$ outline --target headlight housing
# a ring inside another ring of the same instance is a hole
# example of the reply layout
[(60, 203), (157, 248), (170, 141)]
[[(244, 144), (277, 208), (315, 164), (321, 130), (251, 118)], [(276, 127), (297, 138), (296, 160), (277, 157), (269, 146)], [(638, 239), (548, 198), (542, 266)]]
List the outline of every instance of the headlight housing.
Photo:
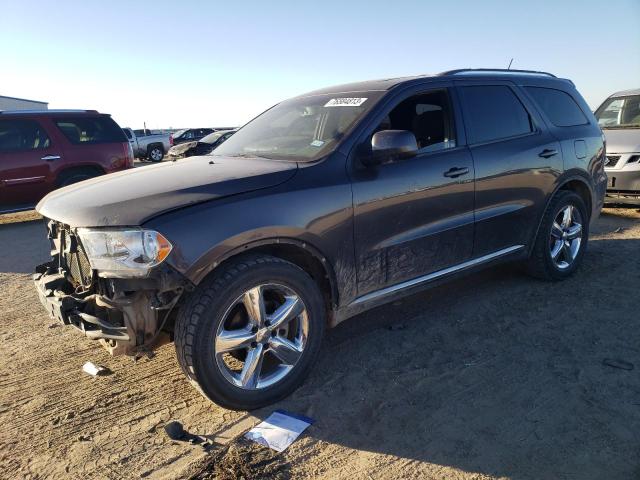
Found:
[(150, 269), (159, 264), (168, 256), (172, 249), (171, 243), (162, 235), (155, 231), (138, 228), (122, 229), (101, 229), (81, 228), (77, 231), (92, 268), (98, 271), (98, 275), (105, 278), (124, 277), (144, 277), (148, 275)]

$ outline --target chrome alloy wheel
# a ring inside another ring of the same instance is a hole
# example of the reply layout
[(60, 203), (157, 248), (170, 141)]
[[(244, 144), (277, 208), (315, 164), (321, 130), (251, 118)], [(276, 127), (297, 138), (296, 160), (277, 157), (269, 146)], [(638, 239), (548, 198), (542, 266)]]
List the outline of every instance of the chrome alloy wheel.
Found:
[(236, 299), (226, 311), (216, 333), (214, 349), (216, 364), (226, 380), (237, 387), (250, 390), (262, 389), (275, 384), (285, 378), (298, 362), (307, 343), (309, 328), (309, 319), (307, 310), (302, 300), (291, 288), (277, 284), (261, 284), (245, 292)]
[(557, 268), (563, 270), (569, 268), (577, 256), (580, 250), (582, 241), (582, 218), (579, 210), (572, 205), (567, 205), (559, 211), (552, 225), (550, 239), (550, 252), (551, 258)]

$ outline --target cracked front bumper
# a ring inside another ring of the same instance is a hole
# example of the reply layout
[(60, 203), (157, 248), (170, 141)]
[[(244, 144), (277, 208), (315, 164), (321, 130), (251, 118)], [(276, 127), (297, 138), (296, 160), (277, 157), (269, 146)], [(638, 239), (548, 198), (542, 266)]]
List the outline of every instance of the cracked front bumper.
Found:
[(167, 279), (163, 275), (164, 287), (173, 287), (162, 290), (160, 279), (145, 279), (139, 282), (124, 280), (109, 280), (109, 295), (96, 293), (96, 288), (77, 293), (68, 279), (68, 274), (55, 266), (53, 261), (37, 267), (33, 279), (41, 303), (52, 318), (65, 325), (73, 326), (90, 339), (97, 340), (113, 355), (126, 355), (137, 356), (154, 349), (170, 340), (169, 331), (162, 331), (163, 327), (170, 327), (166, 321), (180, 297), (183, 289), (178, 278), (174, 285), (167, 285)]

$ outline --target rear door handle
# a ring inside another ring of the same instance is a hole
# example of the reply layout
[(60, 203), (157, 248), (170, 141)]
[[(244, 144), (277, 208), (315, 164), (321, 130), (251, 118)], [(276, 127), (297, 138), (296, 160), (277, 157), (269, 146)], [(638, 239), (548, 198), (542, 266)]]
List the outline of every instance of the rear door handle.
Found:
[(58, 160), (62, 158), (61, 157), (60, 155), (47, 155), (43, 157), (41, 157), (41, 160), (50, 161)]
[(544, 149), (543, 151), (539, 153), (539, 157), (545, 158), (549, 158), (558, 154), (558, 151), (554, 149)]
[(445, 172), (444, 171), (444, 176), (450, 178), (456, 178), (460, 176), (465, 175), (469, 173), (469, 168), (465, 167), (462, 168), (454, 167)]

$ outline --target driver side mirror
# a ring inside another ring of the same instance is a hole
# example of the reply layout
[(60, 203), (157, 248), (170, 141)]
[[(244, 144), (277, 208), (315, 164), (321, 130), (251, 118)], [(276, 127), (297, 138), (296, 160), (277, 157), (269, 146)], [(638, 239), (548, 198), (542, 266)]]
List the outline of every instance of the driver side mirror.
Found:
[(405, 130), (383, 130), (377, 132), (372, 136), (371, 145), (371, 154), (362, 159), (363, 163), (368, 166), (378, 165), (382, 163), (396, 159), (409, 158), (416, 155), (418, 151), (417, 142), (415, 136), (412, 132)]

